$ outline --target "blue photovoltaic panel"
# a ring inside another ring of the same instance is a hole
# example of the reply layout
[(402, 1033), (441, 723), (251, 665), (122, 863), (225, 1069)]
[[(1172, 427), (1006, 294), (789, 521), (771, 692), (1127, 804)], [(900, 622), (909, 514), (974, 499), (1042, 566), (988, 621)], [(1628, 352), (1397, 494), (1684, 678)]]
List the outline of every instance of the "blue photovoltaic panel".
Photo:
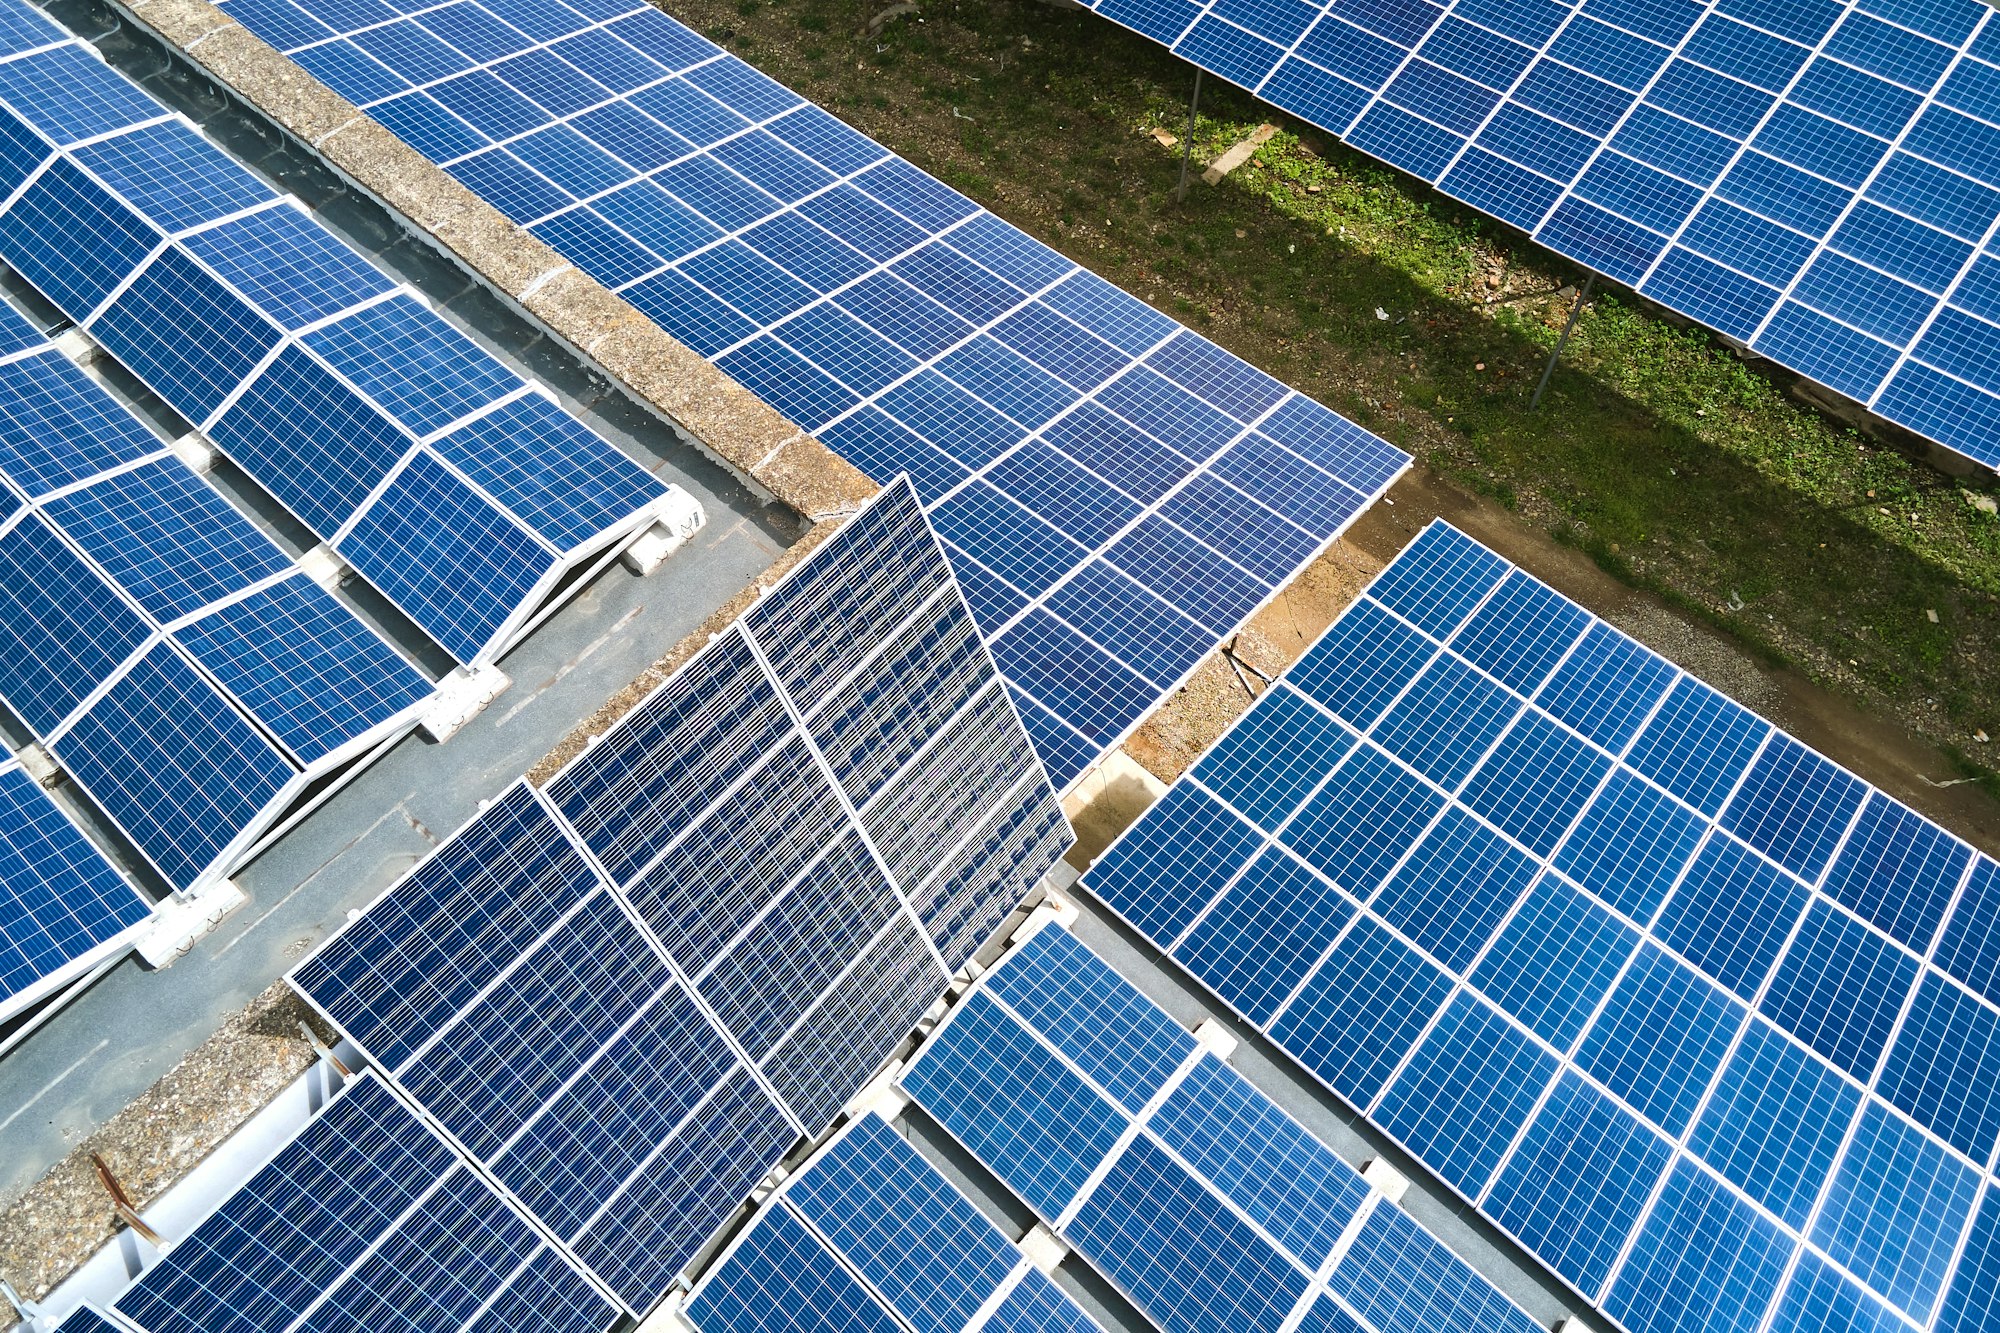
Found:
[[(6, 592), (0, 595), (0, 631), (13, 649), (0, 658), (0, 697), (59, 751), (77, 755), (80, 785), (176, 887), (189, 887), (217, 872), (276, 814), (295, 775), (354, 755), (409, 723), (432, 690), (430, 681), (334, 596), (311, 584), (277, 545), (233, 508), (213, 486), (176, 457), (109, 393), (40, 338), (0, 368), (0, 496), (14, 492), (31, 506), (0, 538)], [(128, 683), (127, 672), (173, 681), (167, 704), (150, 701)], [(178, 783), (217, 786), (189, 795)], [(163, 629), (171, 643), (151, 641)]]
[[(902, 1077), (904, 1089), (1166, 1333), (1302, 1327), (1389, 1332), (1406, 1328), (1482, 1328), (1498, 1333), (1530, 1333), (1537, 1325), (1238, 1074), (1184, 1034), (1157, 1096), (1120, 1110), (1118, 1084), (1102, 1074), (1153, 1066), (1159, 1057), (1157, 1030), (1175, 1029), (1167, 1015), (1060, 928), (1041, 929), (996, 968), (944, 1024)], [(1075, 1186), (1058, 1196), (1046, 1190), (1046, 1171), (1052, 1154), (1075, 1163)], [(1095, 1053), (1096, 1069), (1086, 1081), (1064, 1061), (1085, 1045)], [(1391, 1257), (1368, 1238), (1386, 1227), (1405, 1253)]]
[(612, 1305), (511, 1206), (375, 1078), (365, 1075), (345, 1089), (118, 1299), (115, 1312), (144, 1333), (273, 1333), (329, 1327), (394, 1327), (478, 1331), (531, 1327), (554, 1333), (603, 1333), (618, 1321)]
[(521, 0), (409, 43), (386, 35), (419, 25), (240, 0), (231, 12), (507, 214), (882, 483), (908, 472), (921, 491), (1059, 788), (1067, 785), (1400, 474), (1406, 456), (1054, 253), (647, 5), (609, 5), (586, 16), (556, 0)]
[(289, 788), (301, 771), (170, 644), (162, 641), (139, 658), (51, 744), (57, 759), (171, 884), (191, 885), (242, 849), (243, 837)]
[(1988, 466), (2000, 466), (2000, 315), (1993, 227), (2000, 214), (2000, 52), (1988, 6), (1969, 0), (1914, 6), (1889, 0), (1551, 5), (1535, 0), (1424, 0), (1360, 6), (1089, 0), (1090, 8), (1596, 270)]
[(312, 764), (426, 700), (432, 687), (393, 648), (302, 572), (225, 605), (177, 633), (177, 640), (257, 719), (268, 726), (301, 763)]
[[(821, 1132), (912, 1029), (955, 971), (1046, 872), (1068, 844), (1068, 831), (965, 610), (912, 487), (896, 484), (848, 521), (732, 627), (539, 791), (517, 783), (296, 969), (291, 982), (638, 1315), (652, 1307), (796, 1139)], [(890, 751), (881, 782), (849, 807), (829, 758), (873, 745)], [(912, 836), (926, 848), (921, 859), (897, 851)]]
[(0, 1016), (31, 1002), (151, 915), (151, 907), (89, 841), (19, 765), (9, 759), (0, 765)]
[[(665, 488), (611, 445), (554, 405), (412, 295), (402, 293), (360, 256), (76, 41), (0, 60), (0, 118), (13, 128), (12, 190), (46, 159), (48, 165), (0, 215), (0, 255), (327, 541), (463, 663), (488, 659), (507, 647), (524, 614), (552, 585), (552, 568), (572, 565), (638, 529)], [(108, 466), (113, 440), (69, 455), (32, 455), (10, 420), (0, 426), (0, 450), (18, 454), (33, 493), (86, 460)], [(442, 466), (417, 450), (419, 438), (441, 436), (437, 448), (464, 479), (449, 487), (424, 472)], [(403, 460), (417, 476), (379, 496), (375, 488)], [(9, 16), (28, 24), (31, 10), (7, 0)]]
[[(1404, 551), (1270, 692), (1088, 871), (1083, 884), (1632, 1333), (1765, 1326), (1805, 1328), (1816, 1312), (1875, 1308), (1920, 1329), (1951, 1288), (1953, 1249), (2000, 1148), (2000, 933), (1993, 863), (1438, 521)], [(1474, 726), (1455, 708), (1416, 728), (1397, 722), (1446, 666), (1456, 692), (1505, 724)], [(1221, 940), (1251, 940), (1262, 981)], [(1829, 1263), (1862, 1285), (1829, 1285)]]
[(999, 1333), (1094, 1333), (1098, 1326), (1063, 1291), (1033, 1267), (984, 1215), (881, 1118), (870, 1114), (858, 1120), (807, 1163), (693, 1289), (686, 1316), (700, 1333), (796, 1333), (807, 1328), (888, 1333), (964, 1333), (987, 1328)]

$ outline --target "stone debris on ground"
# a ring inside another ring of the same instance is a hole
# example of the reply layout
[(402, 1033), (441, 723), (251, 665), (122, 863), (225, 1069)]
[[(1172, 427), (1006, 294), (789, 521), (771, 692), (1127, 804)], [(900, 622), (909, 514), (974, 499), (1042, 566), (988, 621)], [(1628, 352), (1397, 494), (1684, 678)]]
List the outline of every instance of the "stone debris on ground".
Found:
[[(268, 989), (17, 1198), (0, 1210), (0, 1275), (28, 1300), (40, 1299), (124, 1228), (91, 1160), (100, 1155), (138, 1208), (142, 1211), (312, 1064), (316, 1054), (299, 1027), (309, 1017), (305, 1004), (281, 981)], [(15, 1326), (12, 1308), (0, 1301), (0, 1333)]]

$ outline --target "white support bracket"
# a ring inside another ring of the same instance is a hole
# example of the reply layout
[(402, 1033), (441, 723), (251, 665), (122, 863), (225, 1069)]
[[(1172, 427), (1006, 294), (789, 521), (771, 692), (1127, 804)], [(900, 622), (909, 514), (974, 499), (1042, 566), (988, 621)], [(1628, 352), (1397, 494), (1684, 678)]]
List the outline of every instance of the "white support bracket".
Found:
[(1066, 1243), (1060, 1239), (1045, 1225), (1038, 1222), (1019, 1240), (1018, 1247), (1031, 1265), (1045, 1276), (1050, 1276), (1067, 1257), (1070, 1251)]
[(474, 669), (457, 668), (438, 682), (435, 698), (418, 723), (429, 739), (441, 743), (448, 740), (481, 712), (512, 684), (510, 678), (495, 665), (489, 664)]
[(45, 790), (52, 789), (60, 784), (63, 774), (59, 765), (51, 753), (39, 743), (29, 743), (20, 749), (17, 756), (23, 770)]
[(329, 593), (334, 592), (353, 575), (352, 567), (329, 545), (322, 543), (305, 552), (298, 560), (299, 568), (319, 586)]
[(656, 1308), (638, 1324), (635, 1333), (698, 1333), (686, 1315), (684, 1307), (686, 1292), (679, 1290), (671, 1290)]
[(52, 340), (54, 346), (68, 359), (80, 367), (90, 366), (104, 356), (104, 351), (92, 336), (80, 327), (74, 327)]
[(221, 880), (195, 895), (177, 895), (158, 905), (153, 925), (136, 943), (136, 951), (147, 965), (155, 969), (164, 969), (189, 952), (199, 939), (213, 930), (228, 916), (245, 905), (249, 897), (231, 880)]
[(1196, 1025), (1192, 1031), (1197, 1044), (1220, 1060), (1226, 1063), (1237, 1050), (1239, 1042), (1219, 1021), (1209, 1016)]
[(850, 1116), (857, 1119), (871, 1113), (878, 1114), (884, 1121), (892, 1121), (905, 1110), (913, 1099), (897, 1085), (897, 1080), (904, 1069), (903, 1061), (896, 1061), (889, 1065), (853, 1097), (846, 1108)]
[(1410, 1180), (1381, 1158), (1374, 1158), (1363, 1165), (1362, 1178), (1392, 1204), (1399, 1204), (1409, 1188)]
[(1012, 943), (1024, 942), (1048, 922), (1065, 929), (1071, 928), (1080, 917), (1080, 908), (1057, 892), (1051, 891), (1028, 915), (1010, 937)]
[(751, 1204), (760, 1206), (769, 1199), (784, 1183), (790, 1174), (783, 1165), (775, 1167), (753, 1187), (748, 1196)]
[(212, 443), (199, 431), (191, 431), (171, 441), (169, 447), (174, 454), (197, 473), (206, 474), (212, 470), (216, 456), (216, 450)]
[(652, 522), (630, 542), (620, 556), (621, 562), (634, 573), (642, 576), (649, 575), (707, 523), (705, 512), (693, 496), (676, 486), (669, 486), (666, 493), (655, 502)]

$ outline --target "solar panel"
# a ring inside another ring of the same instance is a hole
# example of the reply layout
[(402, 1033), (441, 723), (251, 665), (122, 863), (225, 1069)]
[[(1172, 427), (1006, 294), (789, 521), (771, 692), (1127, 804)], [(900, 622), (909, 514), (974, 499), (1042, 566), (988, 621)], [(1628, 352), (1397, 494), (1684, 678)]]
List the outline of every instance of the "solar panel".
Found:
[(1482, 1329), (1497, 1333), (1531, 1333), (1538, 1324), (1067, 932), (1050, 924), (1009, 955), (952, 1011), (900, 1079), (904, 1089), (1165, 1333), (1226, 1329), (1272, 1333), (1301, 1328), (1385, 1333), (1410, 1328)]
[(7, 111), (0, 177), (12, 197), (0, 214), (0, 255), (465, 665), (491, 661), (507, 648), (566, 573), (650, 524), (668, 489), (327, 232), (289, 198), (281, 196), (77, 42), (17, 0), (6, 0), (13, 22), (0, 42), (0, 107)]
[[(378, 1080), (364, 1072), (116, 1300), (115, 1315), (139, 1333), (266, 1333), (342, 1327), (400, 1327), (489, 1333), (529, 1327), (554, 1333), (600, 1333), (617, 1323), (618, 1313), (589, 1280)], [(85, 1306), (62, 1326), (99, 1331), (121, 1327)]]
[(899, 481), (850, 519), (739, 620), (540, 790), (517, 783), (297, 968), (290, 981), (637, 1315), (655, 1304), (771, 1166), (800, 1138), (820, 1134), (909, 1032), (956, 972), (1063, 853), (1071, 837), (910, 486)]
[(1633, 1331), (1826, 1327), (1923, 1327), (1987, 1280), (1957, 1257), (2000, 1149), (2000, 1008), (1991, 963), (2000, 915), (1994, 863), (1439, 521), (1404, 550), (1277, 686), (1085, 875), (1083, 884), (1614, 1320)]
[(1537, 241), (1989, 467), (2000, 466), (2000, 377), (1991, 366), (2000, 335), (1994, 221), (1999, 220), (2000, 26), (1978, 0), (1915, 4), (1894, 0), (1586, 0), (1576, 5), (1530, 0), (1368, 0), (1340, 5), (1241, 0), (1089, 0), (1091, 9), (1532, 236)]
[(281, 0), (226, 9), (493, 204), (880, 482), (913, 476), (1038, 747), (1060, 789), (1117, 741), (1408, 466), (1407, 456), (1068, 261), (639, 0), (581, 13), (556, 0), (456, 9), (448, 22), (423, 9), (329, 13)]
[(413, 723), (434, 690), (429, 680), (345, 605), (317, 584), (107, 391), (9, 310), (3, 321), (26, 330), (0, 358), (0, 498), (11, 512), (0, 520), (0, 700), (29, 725), (146, 859), (176, 888), (191, 889), (227, 872), (306, 784)]
[(0, 1020), (22, 1010), (120, 950), (152, 915), (152, 906), (115, 870), (19, 764), (10, 759), (0, 762)]
[(685, 1308), (686, 1318), (700, 1333), (982, 1333), (1093, 1333), (1097, 1325), (880, 1116), (870, 1114), (853, 1121), (797, 1171), (695, 1285)]

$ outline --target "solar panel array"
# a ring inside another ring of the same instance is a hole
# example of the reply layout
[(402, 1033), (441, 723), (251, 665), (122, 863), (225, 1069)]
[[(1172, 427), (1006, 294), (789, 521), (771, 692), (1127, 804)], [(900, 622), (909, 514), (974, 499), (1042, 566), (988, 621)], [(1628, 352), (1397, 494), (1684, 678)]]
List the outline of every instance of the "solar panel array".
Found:
[(1068, 933), (1048, 925), (999, 965), (951, 1014), (900, 1080), (918, 1102), (1165, 1333), (1281, 1333), (1398, 1333), (1407, 1329), (1476, 1329), (1488, 1333), (1537, 1333), (1538, 1324)]
[[(287, 1333), (317, 1329), (402, 1328), (464, 1333), (602, 1333), (618, 1322), (617, 1312), (588, 1279), (379, 1082), (367, 1073), (348, 1086), (247, 1181), (117, 1299), (114, 1313), (140, 1333)], [(63, 1322), (66, 1333), (108, 1333), (120, 1327), (86, 1305)]]
[(185, 890), (225, 871), (308, 782), (413, 722), (432, 694), (431, 682), (241, 514), (108, 392), (9, 309), (0, 309), (0, 700), (42, 739), (78, 784), (171, 885)]
[(1098, 1326), (1056, 1284), (1031, 1264), (984, 1215), (881, 1118), (871, 1114), (854, 1121), (792, 1177), (694, 1287), (685, 1314), (697, 1333), (1099, 1333)]
[(645, 525), (665, 487), (383, 274), (98, 57), (20, 0), (0, 1), (0, 259), (14, 267), (462, 663), (490, 660), (504, 648), (566, 571)]
[(0, 1021), (40, 999), (118, 949), (152, 916), (152, 907), (98, 851), (17, 762), (0, 759)]
[(540, 790), (517, 783), (310, 957), (290, 977), (295, 987), (638, 1315), (658, 1301), (702, 1246), (798, 1137), (819, 1135), (907, 1035), (959, 968), (1061, 856), (1071, 836), (909, 484), (888, 488), (704, 650)]
[(1989, 467), (2000, 467), (2000, 246), (2000, 24), (1978, 0), (1582, 0), (1349, 0), (1093, 0), (1093, 10), (1531, 235), (1538, 241)]
[(1635, 1332), (1980, 1327), (1999, 1271), (2000, 1185), (2000, 867), (1440, 522), (1425, 531), (1291, 670), (1085, 877), (1084, 885), (1611, 1317)]
[(225, 9), (466, 184), (880, 482), (906, 472), (915, 479), (1044, 759), (1061, 789), (1122, 736), (1409, 465), (1407, 456), (1061, 257), (640, 0), (457, 0), (226, 0)]

